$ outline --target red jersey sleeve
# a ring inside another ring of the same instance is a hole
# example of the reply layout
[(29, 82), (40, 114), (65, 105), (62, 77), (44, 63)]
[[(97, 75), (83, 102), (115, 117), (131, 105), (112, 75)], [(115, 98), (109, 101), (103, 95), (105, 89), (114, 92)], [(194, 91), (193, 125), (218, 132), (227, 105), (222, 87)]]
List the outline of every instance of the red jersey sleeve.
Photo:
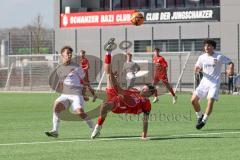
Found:
[(166, 68), (168, 67), (167, 61), (162, 57), (161, 58), (161, 62), (160, 62), (163, 67)]

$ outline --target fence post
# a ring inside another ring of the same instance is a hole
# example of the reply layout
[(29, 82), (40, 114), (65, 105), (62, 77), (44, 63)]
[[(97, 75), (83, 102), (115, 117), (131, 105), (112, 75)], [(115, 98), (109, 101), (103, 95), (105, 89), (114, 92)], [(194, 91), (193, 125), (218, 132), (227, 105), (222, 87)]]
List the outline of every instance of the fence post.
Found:
[[(179, 68), (179, 72), (180, 74), (178, 75), (181, 75), (182, 67), (182, 59), (181, 61), (182, 58), (180, 53), (179, 58), (179, 63), (180, 61), (179, 66), (180, 64)], [(182, 79), (181, 77), (179, 84), (180, 93), (182, 90), (182, 83), (181, 85), (182, 81)]]
[(208, 33), (207, 38), (210, 38), (210, 25), (208, 23), (208, 28), (207, 32), (208, 30), (207, 35)]
[(77, 52), (78, 49), (77, 44), (78, 43), (77, 38), (77, 29), (75, 29), (75, 52), (77, 55), (78, 50)]
[(170, 72), (169, 77), (170, 83), (172, 83), (172, 67), (171, 58), (169, 61), (169, 74)]
[[(125, 42), (127, 46), (128, 37), (127, 28), (125, 28)], [(128, 50), (128, 47), (125, 47), (125, 51), (127, 54)]]
[[(181, 24), (179, 27), (179, 35), (178, 48), (179, 53), (181, 50)], [(181, 70), (182, 66), (181, 62), (182, 64), (181, 59), (181, 53), (179, 56), (180, 67), (179, 70), (179, 75), (181, 75)], [(179, 88), (181, 93), (182, 89), (181, 86), (182, 88), (181, 82), (182, 84), (182, 80), (180, 78)]]
[[(102, 75), (102, 29), (100, 28), (99, 32), (100, 40), (99, 46), (100, 44), (99, 48), (100, 46), (100, 54), (99, 52), (100, 56), (99, 54), (100, 62), (100, 73), (99, 71), (100, 75)], [(102, 76), (100, 76), (100, 77), (101, 77)]]
[[(52, 42), (52, 52), (54, 55), (56, 51), (55, 48), (55, 40), (56, 42), (55, 37), (55, 31), (53, 29), (53, 34), (52, 32), (53, 36), (52, 39), (53, 37)], [(53, 60), (55, 60), (55, 55), (54, 58)]]
[(24, 63), (20, 62), (21, 70), (21, 85), (23, 91), (24, 89), (24, 69), (23, 64)]
[(238, 54), (237, 65), (238, 63), (238, 68), (237, 72), (239, 73), (240, 69), (240, 61), (239, 63), (240, 59), (240, 43), (239, 45), (240, 41), (240, 35), (239, 31), (240, 33), (239, 23), (237, 26), (237, 35), (238, 49), (237, 50)]
[(151, 30), (152, 29), (151, 42), (151, 51), (153, 51), (153, 49), (154, 45), (153, 47), (154, 39), (154, 28), (152, 26)]
[(193, 74), (193, 92), (196, 88), (196, 75), (194, 71)]
[(9, 74), (10, 65), (10, 61), (9, 56), (11, 53), (10, 54), (11, 45), (10, 47), (11, 43), (11, 35), (9, 31), (8, 36), (8, 57), (7, 55), (8, 59), (8, 65), (7, 63), (8, 68), (8, 72)]
[[(32, 63), (30, 63), (29, 77), (30, 79), (29, 86), (30, 84), (30, 89), (32, 92)], [(32, 56), (32, 32), (30, 32), (30, 46), (29, 44), (30, 49), (30, 53)], [(32, 57), (31, 56), (30, 61), (32, 61)]]
[(95, 81), (97, 81), (97, 63), (95, 58), (94, 60), (94, 64), (95, 72), (94, 73)]
[[(151, 60), (150, 64), (151, 62), (152, 72), (152, 79), (154, 79), (154, 64)], [(152, 57), (153, 60), (153, 55), (151, 55)]]

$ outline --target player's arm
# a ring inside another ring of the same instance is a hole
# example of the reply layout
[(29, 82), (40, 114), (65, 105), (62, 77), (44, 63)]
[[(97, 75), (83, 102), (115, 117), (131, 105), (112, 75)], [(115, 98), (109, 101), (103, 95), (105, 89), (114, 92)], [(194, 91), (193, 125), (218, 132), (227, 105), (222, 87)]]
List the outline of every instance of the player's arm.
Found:
[(168, 64), (166, 60), (164, 60), (166, 59), (162, 57), (161, 65), (165, 68), (169, 67), (168, 66)]
[(142, 137), (140, 138), (145, 139), (147, 138), (148, 126), (149, 113), (144, 113), (143, 118), (143, 128)]
[(64, 79), (59, 72), (58, 68), (56, 71), (57, 75), (58, 79), (59, 77), (57, 85), (55, 86), (55, 90), (59, 92), (60, 93), (62, 93), (63, 89), (63, 85)]
[(63, 89), (63, 82), (59, 81), (58, 85), (56, 90), (61, 93), (62, 93)]
[(117, 87), (118, 93), (118, 94), (123, 96), (125, 92), (125, 91), (126, 90), (122, 89), (117, 80), (117, 72), (113, 73), (110, 75), (110, 80), (112, 84), (112, 86), (113, 84), (116, 89)]
[(136, 67), (136, 72), (140, 71), (141, 68), (140, 67), (137, 63), (135, 63)]
[(201, 57), (199, 57), (195, 65), (194, 69), (195, 73), (197, 73), (201, 72), (202, 68), (203, 65), (201, 61)]
[(87, 61), (85, 69), (87, 70), (90, 69), (90, 65), (88, 59)]

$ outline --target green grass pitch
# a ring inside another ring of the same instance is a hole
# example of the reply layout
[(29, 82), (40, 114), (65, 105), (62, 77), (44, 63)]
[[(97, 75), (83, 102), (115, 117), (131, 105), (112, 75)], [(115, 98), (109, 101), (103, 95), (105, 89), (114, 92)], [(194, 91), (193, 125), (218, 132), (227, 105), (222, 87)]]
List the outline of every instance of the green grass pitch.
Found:
[[(229, 159), (234, 160), (239, 159), (240, 154), (239, 150), (240, 146), (240, 113), (239, 96), (221, 95), (219, 101), (215, 103), (213, 114), (211, 115), (207, 124), (203, 129), (199, 131), (195, 129), (196, 117), (190, 103), (191, 94), (186, 94), (178, 95), (178, 102), (174, 106), (171, 102), (172, 98), (168, 95), (161, 96), (159, 103), (153, 105), (151, 115), (149, 126), (149, 137), (153, 138), (144, 142), (138, 138), (142, 130), (142, 126), (141, 117), (111, 114), (110, 113), (104, 125), (100, 137), (95, 140), (90, 140), (90, 131), (85, 123), (80, 121), (74, 122), (61, 122), (59, 138), (55, 139), (46, 137), (43, 132), (47, 130), (51, 129), (52, 107), (53, 102), (58, 95), (54, 94), (7, 93), (0, 93), (0, 160), (43, 160), (41, 159), (73, 160), (77, 159), (84, 160), (111, 160), (115, 159), (124, 160), (132, 159), (141, 160), (155, 160), (159, 159), (168, 160), (178, 160)], [(86, 106), (87, 110), (96, 107), (101, 101), (99, 100), (95, 103), (88, 102)], [(201, 103), (204, 109), (207, 101), (202, 100)]]

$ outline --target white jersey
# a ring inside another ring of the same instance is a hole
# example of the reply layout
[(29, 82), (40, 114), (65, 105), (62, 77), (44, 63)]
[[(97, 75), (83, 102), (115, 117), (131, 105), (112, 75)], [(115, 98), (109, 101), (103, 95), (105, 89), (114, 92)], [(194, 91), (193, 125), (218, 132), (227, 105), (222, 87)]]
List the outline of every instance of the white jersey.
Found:
[(226, 64), (230, 62), (231, 62), (231, 60), (225, 56), (218, 53), (214, 52), (211, 56), (206, 53), (205, 53), (199, 57), (195, 65), (201, 68), (202, 68), (203, 76), (202, 81), (210, 85), (219, 86), (221, 81), (221, 70), (222, 64)]
[(63, 89), (62, 93), (67, 94), (73, 94), (77, 95), (82, 94), (82, 90), (83, 86), (82, 81), (85, 75), (85, 73), (80, 65), (79, 65), (75, 63), (71, 62), (69, 65), (65, 65), (61, 64), (59, 68), (58, 67), (57, 72), (60, 82), (63, 83)]

